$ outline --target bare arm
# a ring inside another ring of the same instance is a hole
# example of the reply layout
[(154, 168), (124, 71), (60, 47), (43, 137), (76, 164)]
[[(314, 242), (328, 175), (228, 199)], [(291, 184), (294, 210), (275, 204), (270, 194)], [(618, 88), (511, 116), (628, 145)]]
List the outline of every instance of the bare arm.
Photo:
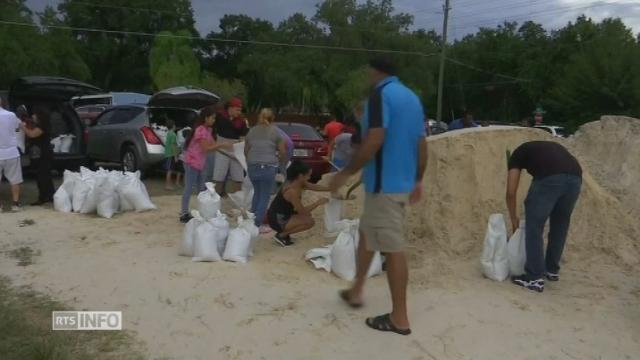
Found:
[(328, 192), (332, 190), (329, 187), (329, 186), (320, 185), (307, 182), (305, 185), (305, 189), (318, 192)]
[(25, 123), (22, 123), (20, 127), (24, 132), (27, 137), (32, 138), (36, 138), (42, 135), (44, 133), (43, 132), (39, 127), (33, 128), (35, 129), (30, 129), (23, 124)]
[(368, 134), (364, 141), (350, 162), (342, 172), (350, 176), (354, 175), (364, 167), (379, 151), (384, 143), (385, 135), (385, 128), (374, 128), (369, 130)]
[(511, 169), (508, 173), (507, 185), (506, 200), (509, 213), (512, 225), (514, 231), (518, 228), (519, 224), (519, 218), (517, 215), (516, 207), (517, 195), (521, 173), (521, 169)]
[(222, 143), (214, 141), (201, 141), (199, 144), (202, 150), (205, 151), (215, 151), (222, 148), (231, 148), (233, 147), (233, 143)]
[(310, 215), (312, 211), (323, 204), (327, 203), (327, 199), (320, 199), (312, 204), (308, 206), (303, 206), (301, 199), (301, 192), (295, 189), (291, 189), (293, 190), (288, 191), (284, 196), (286, 200), (290, 202), (294, 206), (294, 210), (299, 214), (304, 215)]

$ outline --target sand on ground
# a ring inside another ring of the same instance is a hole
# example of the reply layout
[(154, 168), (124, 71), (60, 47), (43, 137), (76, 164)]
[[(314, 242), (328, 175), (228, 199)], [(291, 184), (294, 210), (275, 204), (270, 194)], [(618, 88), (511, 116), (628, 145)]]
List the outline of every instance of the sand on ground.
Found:
[[(492, 128), (439, 135), (428, 140), (430, 158), (425, 185), (425, 200), (411, 210), (409, 245), (411, 275), (409, 301), (413, 335), (406, 337), (375, 332), (364, 326), (364, 318), (391, 310), (386, 280), (382, 275), (368, 282), (365, 308), (352, 311), (339, 301), (336, 292), (349, 284), (304, 262), (302, 256), (309, 249), (332, 242), (322, 237), (322, 226), (297, 237), (297, 244), (289, 248), (276, 247), (265, 235), (257, 245), (256, 256), (247, 264), (221, 263), (196, 263), (177, 255), (183, 227), (177, 223), (178, 196), (156, 196), (157, 212), (121, 214), (110, 220), (90, 216), (57, 213), (52, 210), (30, 208), (20, 214), (0, 214), (0, 251), (5, 252), (27, 245), (40, 253), (29, 267), (17, 266), (16, 260), (4, 256), (0, 262), (0, 273), (11, 278), (17, 285), (28, 285), (66, 302), (77, 309), (123, 311), (124, 327), (137, 333), (152, 358), (191, 359), (569, 359), (636, 359), (640, 353), (640, 285), (636, 275), (639, 268), (638, 227), (627, 207), (588, 174), (575, 216), (559, 283), (548, 283), (543, 294), (532, 293), (509, 284), (490, 281), (481, 276), (479, 261), (487, 219), (494, 212), (506, 213), (504, 197), (507, 152), (526, 140), (547, 139), (540, 131), (511, 128)], [(356, 217), (360, 209), (358, 200), (347, 204), (347, 217)], [(19, 227), (20, 220), (35, 219), (35, 225)], [(316, 220), (322, 224), (321, 211), (316, 212)], [(527, 191), (525, 178), (520, 197)]]

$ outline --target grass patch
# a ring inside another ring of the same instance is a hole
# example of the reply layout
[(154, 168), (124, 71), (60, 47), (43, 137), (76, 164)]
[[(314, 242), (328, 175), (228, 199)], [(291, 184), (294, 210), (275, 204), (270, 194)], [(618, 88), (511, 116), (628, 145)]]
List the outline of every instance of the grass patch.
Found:
[(28, 266), (33, 264), (33, 257), (42, 255), (40, 251), (35, 251), (30, 247), (21, 247), (7, 252), (7, 256), (14, 259), (18, 259), (18, 266)]
[(125, 331), (52, 331), (52, 311), (59, 311), (70, 310), (68, 306), (53, 300), (28, 288), (13, 288), (6, 277), (0, 277), (0, 352), (2, 360), (74, 360), (78, 359), (113, 360), (117, 359), (130, 360), (141, 360), (146, 358), (141, 351), (142, 345), (134, 339), (132, 335)]

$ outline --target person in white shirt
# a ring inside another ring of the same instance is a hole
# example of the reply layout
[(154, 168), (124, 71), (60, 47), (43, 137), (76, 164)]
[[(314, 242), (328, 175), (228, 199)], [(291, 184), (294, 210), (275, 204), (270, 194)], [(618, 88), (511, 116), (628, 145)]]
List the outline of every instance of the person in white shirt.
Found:
[(2, 100), (0, 97), (0, 181), (3, 177), (8, 180), (11, 186), (12, 199), (13, 201), (11, 211), (17, 212), (21, 210), (21, 206), (19, 201), (20, 195), (20, 186), (23, 181), (21, 164), (17, 138), (17, 131), (20, 127), (21, 122), (14, 113), (8, 111), (3, 108)]

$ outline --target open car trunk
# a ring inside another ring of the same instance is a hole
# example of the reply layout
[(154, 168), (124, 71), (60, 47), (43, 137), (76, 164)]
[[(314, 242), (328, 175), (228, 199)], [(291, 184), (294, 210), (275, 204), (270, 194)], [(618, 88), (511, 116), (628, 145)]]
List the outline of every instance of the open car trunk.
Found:
[(194, 110), (189, 109), (167, 108), (157, 107), (159, 108), (148, 108), (148, 125), (152, 128), (164, 145), (168, 131), (167, 122), (170, 118), (175, 123), (178, 143), (179, 147), (184, 141), (187, 135), (181, 130), (186, 129), (192, 129), (198, 113)]
[[(50, 114), (52, 146), (54, 150), (54, 166), (61, 168), (65, 167), (62, 163), (68, 161), (78, 165), (86, 155), (85, 127), (70, 102), (71, 98), (83, 94), (94, 94), (103, 92), (99, 88), (73, 80), (54, 77), (27, 77), (16, 80), (12, 85), (9, 92), (9, 103), (13, 111), (21, 105), (25, 105), (31, 114), (35, 107), (43, 107), (48, 110)], [(32, 141), (26, 140), (26, 158), (25, 165), (29, 164), (29, 160), (37, 157), (40, 150), (34, 146)]]

